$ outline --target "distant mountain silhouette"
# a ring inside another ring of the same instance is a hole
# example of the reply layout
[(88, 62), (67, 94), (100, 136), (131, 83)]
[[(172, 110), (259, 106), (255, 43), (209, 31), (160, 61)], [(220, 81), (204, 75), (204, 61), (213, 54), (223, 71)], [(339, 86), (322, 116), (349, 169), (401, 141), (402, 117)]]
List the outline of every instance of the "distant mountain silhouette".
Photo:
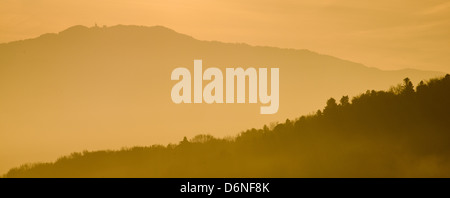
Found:
[(42, 163), (27, 165), (12, 169), (4, 176), (9, 177), (450, 177), (450, 74), (444, 78), (431, 80), (426, 83), (421, 82), (416, 90), (408, 78), (401, 84), (388, 91), (368, 91), (351, 99), (347, 96), (342, 96), (338, 103), (333, 97), (328, 100), (324, 109), (312, 115), (301, 117), (293, 121), (288, 120), (269, 129), (266, 125), (261, 129), (251, 129), (241, 133), (235, 138), (216, 138), (210, 135), (198, 135), (190, 140), (184, 139), (178, 144), (171, 144), (167, 146), (155, 145), (148, 147), (135, 147), (118, 151), (103, 151), (76, 153), (60, 158), (55, 163)]
[[(265, 124), (309, 113), (321, 107), (324, 100), (331, 96), (336, 97), (343, 95), (353, 96), (368, 89), (382, 90), (408, 76), (414, 82), (443, 75), (439, 72), (422, 71), (410, 69), (393, 71), (384, 71), (330, 56), (320, 54), (306, 50), (284, 49), (272, 47), (252, 46), (245, 44), (198, 40), (161, 26), (150, 27), (117, 25), (112, 27), (93, 27), (75, 26), (56, 34), (45, 34), (37, 38), (0, 44), (0, 152), (0, 171), (27, 162), (50, 160), (75, 150), (117, 149), (126, 146), (144, 145), (174, 142), (181, 136), (191, 137), (200, 133), (210, 133), (219, 137), (230, 136), (243, 129), (260, 127)], [(193, 59), (203, 59), (203, 68), (216, 67), (223, 69), (227, 67), (280, 67), (280, 105), (278, 113), (273, 115), (259, 115), (260, 104), (202, 104), (176, 105), (171, 101), (170, 92), (175, 82), (170, 80), (171, 71), (177, 67), (186, 67), (193, 70)]]

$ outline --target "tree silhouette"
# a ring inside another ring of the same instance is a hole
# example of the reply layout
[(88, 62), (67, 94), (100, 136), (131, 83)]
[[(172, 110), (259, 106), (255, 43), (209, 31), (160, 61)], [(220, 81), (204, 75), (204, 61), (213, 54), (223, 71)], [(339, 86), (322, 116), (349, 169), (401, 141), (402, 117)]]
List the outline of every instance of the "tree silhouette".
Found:
[(327, 101), (326, 106), (324, 109), (324, 113), (330, 113), (335, 111), (338, 105), (337, 104), (335, 99), (333, 98), (331, 98)]
[(402, 94), (408, 95), (412, 95), (410, 94), (414, 93), (414, 87), (412, 83), (409, 78), (405, 78), (403, 81), (403, 87)]
[(340, 103), (342, 106), (346, 106), (350, 104), (349, 101), (349, 97), (347, 96), (342, 96), (341, 100), (340, 98)]

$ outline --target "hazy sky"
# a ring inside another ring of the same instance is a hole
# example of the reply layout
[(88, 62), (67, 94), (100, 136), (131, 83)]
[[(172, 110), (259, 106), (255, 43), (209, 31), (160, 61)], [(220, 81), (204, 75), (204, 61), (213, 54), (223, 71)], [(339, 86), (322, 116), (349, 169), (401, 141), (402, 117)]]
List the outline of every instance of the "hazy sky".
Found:
[(151, 26), (162, 25), (202, 40), (216, 40), (228, 42), (242, 42), (254, 45), (265, 45), (290, 48), (307, 49), (384, 69), (414, 68), (450, 72), (450, 6), (450, 2), (446, 0), (384, 0), (372, 1), (350, 0), (305, 0), (301, 1), (281, 0), (194, 0), (190, 1), (178, 0), (63, 0), (0, 0), (0, 43), (39, 36), (44, 33), (58, 32), (76, 24), (90, 26), (95, 24), (108, 26), (122, 24)]

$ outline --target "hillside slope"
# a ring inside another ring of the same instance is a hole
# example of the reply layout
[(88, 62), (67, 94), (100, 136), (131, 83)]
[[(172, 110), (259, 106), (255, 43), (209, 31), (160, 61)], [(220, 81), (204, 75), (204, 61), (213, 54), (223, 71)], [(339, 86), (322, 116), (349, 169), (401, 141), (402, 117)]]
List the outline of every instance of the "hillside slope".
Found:
[(368, 91), (349, 100), (345, 95), (337, 102), (332, 98), (328, 100), (325, 108), (312, 115), (303, 116), (293, 121), (288, 120), (271, 128), (251, 129), (243, 132), (234, 139), (215, 138), (210, 135), (199, 135), (189, 140), (185, 138), (178, 144), (171, 144), (167, 146), (155, 145), (148, 147), (135, 147), (118, 151), (103, 151), (76, 153), (60, 158), (55, 163), (41, 163), (23, 166), (11, 170), (4, 176), (9, 177), (450, 177), (450, 74), (443, 78), (430, 80), (426, 83), (421, 82), (416, 90), (409, 79), (388, 91)]

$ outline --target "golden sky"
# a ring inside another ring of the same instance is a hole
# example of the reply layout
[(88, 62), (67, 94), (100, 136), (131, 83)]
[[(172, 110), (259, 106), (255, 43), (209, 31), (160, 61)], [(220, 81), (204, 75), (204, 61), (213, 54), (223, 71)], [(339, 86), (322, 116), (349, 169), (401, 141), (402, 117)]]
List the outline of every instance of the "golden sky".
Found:
[(202, 40), (216, 40), (228, 42), (240, 42), (256, 45), (263, 45), (311, 50), (383, 69), (391, 69), (412, 68), (450, 72), (450, 13), (450, 2), (445, 0), (386, 0), (372, 1), (350, 0), (304, 0), (300, 1), (280, 0), (194, 0), (190, 1), (180, 0), (63, 0), (0, 0), (0, 43), (35, 37), (45, 33), (59, 32), (73, 25), (93, 26), (94, 24), (111, 26), (119, 24), (142, 25), (148, 26), (161, 25)]

